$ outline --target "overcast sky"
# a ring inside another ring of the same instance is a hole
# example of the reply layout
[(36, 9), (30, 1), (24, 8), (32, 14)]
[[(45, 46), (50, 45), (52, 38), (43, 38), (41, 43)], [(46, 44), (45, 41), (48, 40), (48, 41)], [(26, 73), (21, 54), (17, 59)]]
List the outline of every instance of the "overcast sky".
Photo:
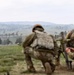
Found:
[(74, 24), (74, 0), (0, 0), (0, 22), (9, 21), (43, 21), (56, 23), (60, 24), (58, 23), (65, 24), (69, 24), (67, 23), (72, 24)]

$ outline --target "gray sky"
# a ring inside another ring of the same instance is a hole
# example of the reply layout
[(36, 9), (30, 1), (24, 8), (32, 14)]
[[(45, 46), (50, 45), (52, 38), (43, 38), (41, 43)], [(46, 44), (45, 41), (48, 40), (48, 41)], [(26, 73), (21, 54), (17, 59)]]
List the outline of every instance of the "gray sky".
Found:
[(0, 0), (0, 22), (9, 21), (43, 21), (56, 23), (60, 24), (58, 23), (67, 24), (69, 23), (70, 24), (74, 24), (74, 0)]

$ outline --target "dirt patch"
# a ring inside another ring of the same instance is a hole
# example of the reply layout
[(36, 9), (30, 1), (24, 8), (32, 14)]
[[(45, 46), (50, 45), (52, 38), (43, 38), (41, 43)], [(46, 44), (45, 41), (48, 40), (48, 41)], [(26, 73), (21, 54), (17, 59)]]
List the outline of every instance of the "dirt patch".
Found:
[[(41, 63), (40, 61), (34, 61), (34, 66), (37, 72), (38, 73), (30, 73), (26, 72), (27, 68), (25, 60), (24, 62), (19, 62), (14, 66), (13, 66), (11, 71), (10, 72), (9, 71), (10, 75), (46, 75), (44, 68)], [(61, 66), (56, 67), (56, 69), (52, 75), (74, 75), (74, 62), (73, 64), (73, 70), (67, 70), (67, 68), (65, 64), (61, 65)], [(0, 75), (4, 75), (5, 74), (0, 74)]]
[[(12, 75), (46, 75), (45, 72), (44, 68), (41, 63), (42, 62), (37, 62), (37, 64), (35, 60), (34, 64), (35, 70), (36, 68), (37, 73), (26, 73), (27, 67), (25, 62), (16, 63), (18, 64), (14, 66), (12, 71), (11, 74)], [(52, 75), (74, 75), (74, 63), (73, 66), (73, 70), (68, 70), (65, 64), (61, 65), (57, 67), (56, 68), (56, 69)]]

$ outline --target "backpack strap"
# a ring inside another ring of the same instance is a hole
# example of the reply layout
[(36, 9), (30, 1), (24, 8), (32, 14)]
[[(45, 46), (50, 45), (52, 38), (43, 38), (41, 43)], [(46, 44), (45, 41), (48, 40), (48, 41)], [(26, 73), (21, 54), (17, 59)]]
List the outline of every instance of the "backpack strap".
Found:
[[(38, 45), (38, 37), (37, 37), (37, 33), (36, 32), (34, 32), (35, 35), (34, 35), (34, 40), (33, 41), (36, 39), (37, 39), (36, 42), (37, 42), (37, 45), (35, 47), (32, 47), (33, 49), (38, 49), (39, 48), (39, 45)], [(33, 43), (33, 42), (32, 42)]]
[(36, 38), (36, 34), (34, 32), (30, 40), (29, 41), (29, 45), (31, 45)]
[(31, 45), (35, 38), (35, 33), (32, 33), (32, 34), (28, 36), (22, 44), (23, 48), (24, 48)]

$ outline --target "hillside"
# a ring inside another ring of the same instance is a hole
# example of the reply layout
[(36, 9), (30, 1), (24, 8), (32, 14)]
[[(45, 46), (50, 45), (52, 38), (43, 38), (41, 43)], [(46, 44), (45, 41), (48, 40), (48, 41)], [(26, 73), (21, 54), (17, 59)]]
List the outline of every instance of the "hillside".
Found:
[(74, 29), (74, 25), (72, 24), (68, 24), (64, 25), (62, 24), (58, 24), (47, 22), (39, 22), (41, 21), (37, 22), (39, 21), (34, 22), (30, 22), (26, 21), (24, 22), (0, 22), (0, 36), (1, 34), (12, 33), (17, 33), (25, 35), (31, 33), (31, 30), (34, 24), (39, 24), (43, 25), (44, 29), (45, 27), (45, 31), (46, 31), (53, 34), (58, 33), (62, 31), (68, 31), (72, 29)]

